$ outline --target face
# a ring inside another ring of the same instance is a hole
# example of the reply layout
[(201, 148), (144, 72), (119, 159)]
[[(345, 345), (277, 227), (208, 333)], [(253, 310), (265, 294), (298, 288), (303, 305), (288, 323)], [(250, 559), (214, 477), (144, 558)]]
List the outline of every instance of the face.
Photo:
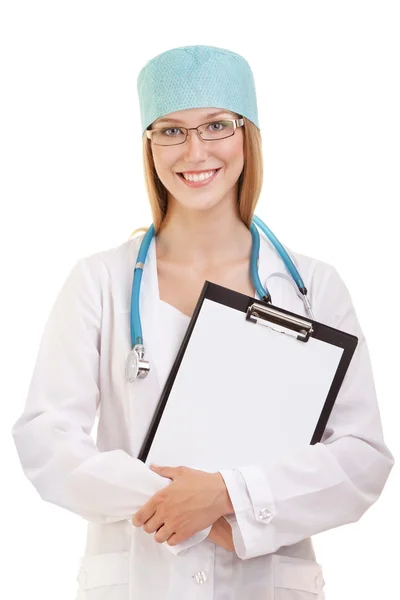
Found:
[[(159, 178), (168, 191), (168, 208), (179, 206), (195, 210), (202, 210), (209, 209), (222, 202), (237, 203), (238, 179), (243, 169), (244, 163), (243, 140), (243, 127), (237, 127), (234, 135), (223, 139), (208, 141), (201, 139), (195, 130), (189, 131), (185, 142), (177, 145), (163, 146), (151, 143), (155, 167)], [(152, 124), (151, 129), (162, 128), (174, 128), (168, 133), (176, 135), (180, 125), (189, 128), (196, 127), (201, 124), (226, 119), (240, 118), (238, 114), (218, 108), (194, 108), (174, 112), (159, 118)], [(210, 178), (198, 183), (186, 182), (181, 173), (189, 174), (202, 172), (208, 173), (217, 170)]]

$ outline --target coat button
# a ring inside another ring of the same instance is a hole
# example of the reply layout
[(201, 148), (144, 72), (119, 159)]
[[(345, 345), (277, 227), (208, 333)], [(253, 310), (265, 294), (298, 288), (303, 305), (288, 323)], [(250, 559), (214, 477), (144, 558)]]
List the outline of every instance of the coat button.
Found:
[(79, 573), (78, 574), (77, 580), (81, 588), (85, 588), (85, 587), (87, 583), (87, 569), (81, 569)]
[(265, 523), (269, 523), (272, 519), (272, 515), (270, 511), (266, 508), (262, 508), (259, 513), (258, 520), (259, 520)]
[(323, 578), (322, 575), (319, 574), (315, 576), (314, 582), (317, 589), (318, 590), (322, 589), (322, 588), (324, 584), (325, 583)]
[(204, 571), (200, 571), (193, 575), (193, 577), (196, 583), (201, 584), (205, 583), (207, 577)]

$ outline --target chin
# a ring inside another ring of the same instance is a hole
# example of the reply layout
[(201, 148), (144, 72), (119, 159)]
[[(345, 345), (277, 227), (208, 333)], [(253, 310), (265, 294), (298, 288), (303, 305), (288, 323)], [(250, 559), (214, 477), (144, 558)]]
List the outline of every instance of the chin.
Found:
[(217, 206), (222, 200), (222, 196), (217, 199), (215, 198), (215, 194), (211, 197), (202, 198), (195, 199), (191, 202), (186, 199), (184, 201), (180, 202), (178, 198), (177, 202), (178, 204), (185, 207), (187, 209), (202, 211), (209, 210)]

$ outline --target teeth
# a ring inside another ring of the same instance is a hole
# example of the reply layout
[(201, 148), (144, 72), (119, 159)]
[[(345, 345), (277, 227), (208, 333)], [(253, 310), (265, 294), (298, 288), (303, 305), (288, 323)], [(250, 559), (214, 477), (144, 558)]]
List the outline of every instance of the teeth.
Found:
[(215, 170), (211, 171), (198, 174), (188, 174), (182, 173), (183, 177), (187, 180), (195, 182), (197, 181), (201, 181), (209, 178), (217, 171)]

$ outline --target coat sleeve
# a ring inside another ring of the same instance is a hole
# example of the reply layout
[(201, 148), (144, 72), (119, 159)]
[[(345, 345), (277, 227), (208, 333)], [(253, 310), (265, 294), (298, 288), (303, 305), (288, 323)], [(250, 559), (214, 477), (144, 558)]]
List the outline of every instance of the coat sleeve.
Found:
[(348, 523), (356, 522), (379, 497), (394, 463), (394, 459), (384, 441), (367, 344), (359, 324), (348, 290), (335, 269), (331, 267), (329, 276), (321, 294), (314, 303), (318, 321), (357, 336), (359, 341), (320, 443), (308, 446), (268, 466), (264, 465), (261, 456), (259, 463), (220, 472), (224, 478), (235, 512), (224, 517), (231, 525), (236, 553), (243, 559), (276, 552), (280, 547), (294, 544), (305, 538)]
[[(127, 520), (159, 490), (171, 482), (152, 471), (142, 462), (120, 449), (99, 452), (91, 434), (101, 397), (99, 379), (103, 288), (105, 279), (109, 277), (104, 263), (94, 265), (89, 262), (96, 257), (89, 257), (79, 260), (72, 269), (56, 299), (45, 327), (23, 412), (13, 426), (12, 433), (23, 471), (43, 499), (71, 511), (92, 522), (105, 523)], [(165, 545), (174, 554), (206, 538), (211, 526), (176, 546)]]

